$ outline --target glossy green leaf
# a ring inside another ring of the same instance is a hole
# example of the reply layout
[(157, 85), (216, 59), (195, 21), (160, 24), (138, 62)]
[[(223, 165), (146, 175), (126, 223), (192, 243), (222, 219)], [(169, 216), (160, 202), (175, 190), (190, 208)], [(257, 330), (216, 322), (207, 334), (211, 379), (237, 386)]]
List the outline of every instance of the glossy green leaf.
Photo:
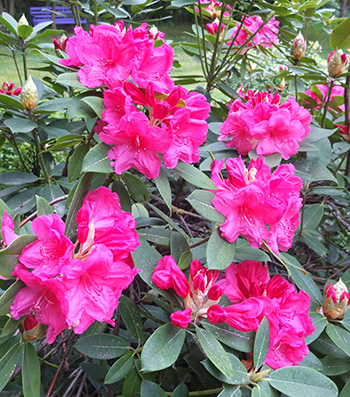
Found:
[(22, 352), (21, 344), (17, 342), (0, 360), (0, 392), (3, 390), (9, 381), (19, 362)]
[(337, 182), (335, 177), (333, 175), (317, 157), (313, 159), (290, 159), (290, 161), (295, 167), (295, 175), (301, 177), (304, 183), (311, 182), (320, 181), (324, 181), (324, 180)]
[(341, 391), (338, 397), (348, 397), (350, 394), (350, 379), (349, 379)]
[(23, 393), (24, 397), (40, 397), (41, 380), (41, 376), (40, 363), (35, 349), (31, 343), (26, 342), (24, 345), (24, 350), (22, 362), (22, 379)]
[(213, 269), (222, 270), (226, 269), (233, 261), (235, 252), (235, 244), (228, 243), (221, 235), (217, 228), (212, 234), (208, 242), (206, 251), (207, 259), (207, 265), (209, 269)]
[(125, 380), (122, 391), (122, 395), (125, 397), (135, 397), (140, 395), (141, 379), (139, 375), (137, 370), (133, 367), (132, 367)]
[(346, 19), (336, 26), (330, 36), (330, 44), (333, 50), (340, 49), (344, 49), (344, 50), (350, 47), (350, 18), (346, 18)]
[(142, 370), (148, 372), (161, 370), (170, 366), (176, 361), (181, 351), (185, 337), (185, 330), (181, 328), (173, 326), (171, 323), (167, 323), (156, 329), (156, 330), (146, 342), (142, 351), (141, 360)]
[(205, 174), (197, 168), (192, 165), (179, 161), (178, 165), (174, 169), (175, 172), (188, 182), (197, 187), (204, 189), (216, 190), (216, 187), (213, 181)]
[(268, 381), (266, 380), (262, 380), (257, 383), (257, 385), (253, 388), (252, 392), (251, 397), (279, 397), (280, 395), (276, 389), (272, 388)]
[(312, 369), (304, 367), (284, 367), (275, 371), (270, 374), (270, 384), (276, 389), (286, 394), (291, 397), (298, 397), (302, 396), (315, 397), (338, 397), (338, 391), (337, 387), (333, 381), (320, 373)]
[(165, 202), (171, 213), (172, 209), (172, 197), (170, 184), (167, 176), (165, 172), (163, 167), (161, 167), (160, 170), (159, 175), (154, 181), (159, 192), (161, 196)]
[(249, 353), (253, 352), (253, 347), (255, 335), (255, 331), (247, 332), (242, 332), (235, 329), (231, 327), (226, 324), (212, 324), (207, 321), (203, 321), (203, 326), (214, 335), (217, 340), (228, 346), (239, 351)]
[(337, 347), (339, 348), (345, 353), (349, 356), (350, 356), (350, 332), (349, 332), (341, 327), (332, 324), (328, 324), (326, 328), (326, 332), (327, 334)]
[(45, 198), (36, 195), (37, 211), (37, 216), (48, 215), (53, 213), (53, 211), (51, 207)]
[(13, 134), (20, 133), (28, 133), (32, 131), (37, 127), (36, 123), (27, 119), (24, 119), (16, 117), (17, 118), (11, 118), (4, 121), (4, 124), (10, 129)]
[(18, 185), (27, 184), (32, 183), (38, 181), (38, 177), (35, 175), (29, 173), (16, 171), (18, 172), (2, 172), (0, 175), (0, 184), (11, 186)]
[(5, 12), (4, 11), (0, 17), (0, 22), (3, 23), (4, 26), (16, 36), (17, 36), (18, 23), (17, 22), (9, 13)]
[(28, 25), (22, 25), (18, 26), (18, 34), (22, 39), (26, 39), (31, 35), (33, 31), (33, 27), (32, 27)]
[(178, 265), (181, 270), (184, 270), (190, 267), (191, 261), (192, 263), (193, 258), (191, 250), (186, 250), (188, 251), (183, 252), (178, 261)]
[(214, 222), (223, 223), (225, 219), (224, 216), (215, 209), (212, 203), (212, 201), (215, 196), (215, 194), (211, 192), (203, 190), (196, 190), (191, 193), (191, 195), (186, 199), (197, 212), (205, 218), (209, 220)]
[(122, 177), (125, 184), (131, 196), (136, 202), (147, 203), (149, 200), (149, 193), (147, 188), (143, 182), (137, 177), (127, 172), (125, 172)]
[(268, 352), (270, 340), (270, 328), (268, 319), (265, 316), (260, 324), (255, 337), (253, 354), (254, 368), (259, 369), (264, 362)]
[(306, 229), (314, 229), (318, 226), (321, 221), (323, 217), (324, 212), (324, 208), (322, 204), (312, 204), (314, 205), (305, 206), (304, 210), (303, 225), (303, 230)]
[(91, 107), (81, 99), (80, 99), (76, 97), (71, 100), (67, 108), (67, 118), (69, 119), (82, 118), (86, 119), (93, 118), (95, 117), (95, 113)]
[(189, 397), (189, 392), (187, 387), (184, 382), (181, 382), (175, 389), (171, 395), (171, 397)]
[(14, 333), (18, 331), (18, 325), (21, 323), (22, 319), (22, 318), (18, 320), (14, 320), (14, 319), (10, 317), (4, 326), (0, 335), (0, 345), (4, 343), (10, 339), (14, 334)]
[(171, 254), (174, 258), (178, 264), (179, 260), (183, 253), (189, 250), (189, 246), (187, 241), (185, 237), (181, 234), (177, 232), (172, 232), (170, 236), (170, 242)]
[(167, 229), (154, 227), (150, 227), (152, 228), (144, 229), (139, 229), (138, 231), (139, 237), (153, 243), (158, 246), (165, 247), (169, 247), (170, 245), (170, 236), (172, 233), (172, 231)]
[(168, 396), (166, 394), (159, 385), (151, 381), (146, 380), (142, 380), (141, 387), (141, 392), (140, 397), (164, 397)]
[(114, 168), (110, 165), (110, 161), (108, 157), (108, 153), (110, 149), (110, 147), (104, 143), (100, 143), (89, 151), (83, 160), (82, 171), (83, 172), (112, 173)]
[(235, 385), (243, 384), (249, 382), (249, 377), (246, 369), (240, 360), (233, 354), (227, 353), (229, 359), (233, 369), (233, 375), (229, 378), (223, 375), (221, 371), (217, 369), (209, 359), (202, 361), (203, 365), (210, 374), (224, 383)]
[(83, 162), (86, 155), (89, 151), (90, 146), (87, 144), (82, 143), (84, 144), (79, 145), (72, 155), (72, 156), (69, 161), (68, 166), (68, 178), (69, 182), (71, 182), (75, 180), (79, 177), (82, 170)]
[(81, 338), (75, 343), (74, 347), (81, 353), (91, 358), (97, 358), (95, 359), (105, 360), (114, 358), (119, 357), (127, 353), (128, 349), (127, 345), (125, 340), (121, 338), (111, 334), (97, 334), (93, 335), (89, 335)]
[(140, 245), (136, 248), (135, 252), (131, 253), (136, 267), (137, 268), (143, 270), (139, 274), (142, 279), (149, 285), (153, 285), (152, 280), (151, 282), (151, 277), (158, 262), (162, 257), (162, 256), (157, 250), (152, 247), (145, 241), (141, 240)]
[(100, 119), (102, 119), (102, 114), (105, 108), (104, 104), (103, 103), (103, 99), (99, 97), (95, 96), (87, 96), (89, 97), (85, 97), (81, 100), (86, 103), (87, 103)]
[(241, 387), (227, 384), (223, 384), (224, 388), (220, 394), (218, 394), (218, 397), (242, 397)]
[[(2, 103), (10, 106), (13, 108), (21, 110), (25, 110), (25, 108), (20, 99), (15, 96), (11, 96), (4, 94), (0, 94), (0, 103)], [(11, 120), (13, 119), (8, 119)], [(25, 120), (24, 118), (23, 120)], [(16, 119), (17, 121), (17, 118)]]
[(128, 374), (132, 367), (134, 362), (134, 358), (132, 354), (133, 353), (128, 353), (117, 360), (111, 367), (107, 373), (104, 382), (104, 384), (112, 384), (122, 379)]
[(350, 371), (350, 361), (345, 359), (336, 358), (331, 356), (326, 356), (320, 359), (320, 360), (322, 364), (322, 371), (321, 371), (324, 375), (331, 376), (341, 375)]
[(233, 377), (234, 371), (230, 359), (225, 351), (222, 346), (214, 336), (213, 334), (206, 330), (196, 326), (196, 333), (201, 346), (208, 358), (217, 369), (224, 375), (229, 379)]
[(70, 87), (82, 89), (88, 89), (80, 83), (78, 76), (78, 72), (73, 72), (71, 73), (64, 73), (58, 76), (56, 80), (56, 82), (60, 84), (69, 86)]
[(141, 315), (138, 309), (136, 304), (129, 298), (123, 295), (119, 299), (119, 303), (118, 307), (120, 311), (122, 319), (127, 329), (134, 338), (138, 341), (144, 343), (145, 339), (145, 336), (143, 332), (143, 325)]
[(327, 322), (327, 320), (324, 316), (319, 313), (315, 311), (310, 311), (309, 315), (313, 320), (313, 326), (315, 327), (315, 331), (305, 339), (306, 344), (308, 345), (318, 338), (323, 331), (326, 326)]
[(14, 298), (20, 289), (24, 287), (26, 285), (20, 280), (18, 280), (12, 284), (0, 297), (0, 316), (7, 315), (10, 311), (10, 307), (12, 303)]

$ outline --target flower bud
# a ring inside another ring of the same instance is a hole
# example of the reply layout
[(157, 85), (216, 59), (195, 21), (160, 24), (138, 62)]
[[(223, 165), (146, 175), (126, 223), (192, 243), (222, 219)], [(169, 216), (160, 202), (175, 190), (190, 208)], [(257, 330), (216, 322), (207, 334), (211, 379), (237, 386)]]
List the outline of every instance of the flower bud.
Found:
[(208, 308), (207, 315), (208, 321), (213, 324), (219, 323), (217, 324), (222, 324), (226, 321), (227, 315), (226, 310), (222, 307), (219, 305), (213, 305)]
[(31, 77), (30, 75), (26, 83), (23, 87), (20, 95), (21, 99), (22, 102), (26, 109), (30, 111), (36, 108), (38, 100), (38, 91), (36, 86), (34, 82)]
[(300, 58), (305, 55), (306, 49), (306, 42), (302, 34), (300, 32), (296, 37), (291, 49), (291, 54), (297, 62)]
[(191, 308), (188, 308), (182, 311), (177, 311), (171, 314), (170, 316), (172, 324), (172, 325), (177, 326), (184, 329), (188, 327), (189, 324), (192, 320), (191, 316), (192, 310)]
[(328, 62), (328, 72), (330, 76), (331, 77), (335, 78), (340, 76), (341, 74), (345, 72), (346, 64), (347, 66), (348, 60), (346, 54), (344, 53), (340, 50), (335, 50), (337, 51), (332, 51), (329, 55), (327, 60)]
[(54, 38), (52, 39), (55, 49), (56, 55), (61, 56), (61, 55), (59, 52), (59, 50), (63, 52), (67, 51), (66, 50), (66, 47), (68, 39), (65, 35), (66, 34), (62, 34), (62, 35), (59, 40), (58, 40)]
[(19, 327), (22, 333), (23, 337), (23, 339), (29, 341), (33, 341), (41, 338), (45, 336), (46, 334), (46, 326), (37, 322), (35, 318), (34, 318), (30, 315), (28, 315), (25, 319), (22, 325), (21, 323)]
[(349, 300), (350, 296), (347, 289), (346, 285), (340, 279), (337, 283), (333, 285), (330, 282), (325, 289), (323, 297), (323, 304), (319, 311), (330, 320), (338, 319), (342, 319), (345, 313), (350, 307), (350, 302)]
[(27, 19), (26, 18), (25, 14), (23, 13), (21, 17), (18, 22), (18, 27), (24, 25), (29, 26), (29, 23)]

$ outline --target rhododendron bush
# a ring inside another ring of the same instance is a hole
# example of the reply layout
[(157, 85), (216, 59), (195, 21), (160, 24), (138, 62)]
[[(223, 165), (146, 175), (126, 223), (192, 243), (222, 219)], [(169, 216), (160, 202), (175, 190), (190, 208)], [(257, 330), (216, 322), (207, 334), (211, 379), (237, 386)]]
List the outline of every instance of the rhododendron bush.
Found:
[[(62, 2), (70, 9), (76, 25), (67, 37), (44, 22), (33, 27), (24, 16), (18, 21), (5, 12), (1, 15), (0, 50), (14, 59), (14, 81), (0, 81), (0, 117), (1, 145), (16, 152), (17, 162), (7, 159), (8, 168), (0, 174), (0, 213), (1, 231), (0, 270), (0, 395), (48, 396), (222, 396), (350, 396), (350, 276), (349, 265), (350, 199), (349, 70), (348, 59), (350, 18), (336, 19), (324, 1), (266, 1), (230, 2), (174, 0), (160, 4), (187, 13), (194, 23), (186, 41), (174, 41), (159, 27), (155, 3), (132, 0), (118, 3), (93, 0), (89, 2)], [(310, 29), (329, 37), (329, 52), (310, 39)], [(27, 66), (28, 57), (35, 58), (46, 77), (39, 80)], [(181, 64), (186, 56), (194, 69), (188, 75)]]

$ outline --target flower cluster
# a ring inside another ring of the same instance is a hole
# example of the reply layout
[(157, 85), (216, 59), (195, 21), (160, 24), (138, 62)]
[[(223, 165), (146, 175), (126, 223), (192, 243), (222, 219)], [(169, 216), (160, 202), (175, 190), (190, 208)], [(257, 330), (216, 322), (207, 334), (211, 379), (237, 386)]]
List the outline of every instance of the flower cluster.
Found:
[[(318, 92), (319, 90), (319, 95), (315, 95), (317, 94), (311, 88), (303, 93), (307, 95), (313, 99), (317, 104), (316, 109), (320, 108), (325, 102), (328, 97), (329, 93), (329, 85), (318, 84), (316, 85)], [(344, 94), (344, 87), (337, 85), (333, 85), (332, 90), (329, 97), (328, 104), (328, 108), (329, 110), (333, 109), (332, 104), (336, 104), (340, 99), (341, 104), (337, 105), (338, 108), (343, 111), (345, 110), (345, 106), (343, 102)], [(310, 104), (306, 98), (305, 103)]]
[(166, 290), (172, 288), (180, 297), (184, 298), (184, 302), (185, 310), (181, 311), (177, 311), (171, 314), (171, 321), (173, 325), (186, 329), (191, 321), (200, 321), (207, 316), (208, 307), (216, 305), (223, 293), (222, 288), (216, 284), (220, 271), (216, 270), (208, 270), (197, 260), (192, 261), (190, 267), (190, 276), (188, 281), (183, 272), (180, 270), (172, 256), (166, 256), (159, 260), (151, 278), (155, 285), (162, 290)]
[[(130, 25), (128, 29), (124, 29), (124, 23), (120, 21), (113, 26), (108, 25), (90, 26), (89, 34), (79, 27), (75, 27), (75, 34), (65, 44), (65, 49), (69, 58), (60, 60), (61, 65), (79, 67), (78, 75), (81, 83), (89, 88), (95, 88), (103, 85), (112, 88), (121, 86), (130, 76), (139, 87), (146, 88), (149, 82), (153, 82), (156, 90), (168, 92), (173, 88), (174, 84), (168, 75), (173, 63), (173, 50), (164, 40), (164, 34), (155, 35), (153, 31), (147, 28), (147, 24), (143, 24), (133, 30)], [(157, 46), (154, 45), (157, 39)]]
[(144, 90), (129, 82), (125, 82), (122, 88), (118, 87), (112, 90), (105, 91), (104, 98), (105, 109), (102, 119), (107, 125), (96, 130), (99, 134), (100, 139), (109, 145), (113, 145), (108, 155), (114, 168), (115, 173), (120, 174), (124, 171), (134, 167), (151, 179), (158, 176), (161, 164), (159, 154), (163, 154), (164, 163), (167, 168), (174, 168), (180, 160), (190, 164), (199, 161), (199, 147), (206, 139), (208, 128), (206, 120), (209, 114), (210, 106), (207, 102), (205, 96), (196, 92), (189, 93), (186, 89), (180, 86), (173, 88), (169, 94), (163, 94), (156, 91), (156, 87), (151, 81)]
[(22, 88), (20, 87), (15, 89), (15, 85), (14, 83), (4, 82), (1, 87), (0, 92), (0, 94), (10, 95), (14, 95), (16, 96), (20, 94), (22, 90)]
[(118, 195), (103, 186), (86, 195), (82, 206), (77, 215), (77, 240), (75, 244), (64, 234), (65, 224), (61, 218), (55, 214), (40, 216), (32, 222), (32, 229), (38, 240), (28, 245), (19, 256), (19, 263), (12, 274), (27, 285), (18, 292), (11, 307), (11, 314), (14, 319), (19, 319), (25, 315), (29, 315), (38, 323), (47, 325), (47, 342), (52, 343), (58, 334), (67, 328), (73, 328), (75, 333), (82, 334), (95, 320), (115, 324), (111, 319), (123, 289), (127, 288), (138, 272), (135, 268), (130, 253), (139, 245), (138, 236), (135, 232), (136, 222), (132, 215), (121, 210)]
[(299, 210), (303, 204), (299, 194), (303, 184), (301, 178), (294, 176), (294, 166), (290, 164), (279, 165), (272, 175), (270, 168), (263, 161), (262, 157), (251, 161), (249, 167), (246, 168), (241, 157), (228, 159), (226, 165), (228, 179), (222, 179), (220, 172), (223, 166), (223, 160), (219, 162), (215, 159), (212, 165), (212, 179), (216, 186), (215, 196), (212, 202), (215, 208), (226, 217), (224, 223), (220, 226), (221, 234), (228, 242), (233, 243), (240, 235), (244, 236), (253, 248), (259, 248), (266, 242), (275, 253), (279, 254), (279, 250), (286, 251), (291, 247), (294, 233), (299, 224)]
[(305, 338), (313, 333), (315, 329), (309, 316), (310, 298), (303, 290), (296, 291), (293, 285), (279, 275), (275, 275), (270, 279), (267, 267), (260, 262), (246, 260), (238, 264), (232, 264), (226, 270), (226, 274), (218, 281), (218, 285), (222, 287), (225, 295), (227, 295), (233, 304), (226, 307), (211, 306), (208, 310), (207, 317), (213, 324), (217, 318), (221, 322), (225, 322), (230, 326), (243, 332), (256, 331), (264, 317), (268, 319), (270, 326), (270, 344), (265, 363), (274, 369), (286, 366), (297, 365), (308, 353), (308, 348), (305, 342)]
[(312, 119), (309, 111), (298, 105), (296, 101), (290, 97), (287, 102), (280, 104), (280, 97), (278, 93), (274, 95), (264, 92), (255, 92), (249, 89), (245, 95), (244, 90), (240, 90), (241, 98), (234, 100), (230, 106), (230, 110), (227, 119), (222, 125), (220, 130), (222, 135), (217, 139), (222, 140), (230, 139), (226, 142), (227, 147), (235, 147), (239, 154), (245, 155), (255, 148), (258, 155), (267, 155), (275, 153), (281, 153), (283, 158), (287, 160), (298, 151), (299, 145), (310, 132), (310, 126)]
[[(200, 0), (199, 3), (204, 6), (203, 9), (203, 13), (206, 14), (214, 19), (220, 18), (222, 11), (222, 10), (224, 6), (222, 2), (220, 2), (213, 0)], [(225, 9), (223, 18), (225, 19), (229, 18), (230, 14), (229, 11), (233, 10), (231, 9), (233, 8), (229, 5), (227, 3)], [(200, 12), (198, 7), (196, 7), (196, 12), (198, 13)]]

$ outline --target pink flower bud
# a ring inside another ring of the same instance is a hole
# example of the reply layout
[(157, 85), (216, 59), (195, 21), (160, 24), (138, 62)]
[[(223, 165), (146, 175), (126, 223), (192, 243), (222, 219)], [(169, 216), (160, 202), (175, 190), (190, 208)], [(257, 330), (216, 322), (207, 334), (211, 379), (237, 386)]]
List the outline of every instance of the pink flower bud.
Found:
[(340, 279), (337, 283), (333, 285), (330, 282), (325, 289), (323, 299), (323, 304), (319, 311), (330, 320), (338, 319), (342, 319), (346, 311), (348, 311), (350, 307), (350, 295), (345, 284)]
[(223, 294), (223, 290), (222, 287), (218, 285), (213, 285), (209, 290), (207, 295), (210, 300), (217, 301), (220, 299)]
[(225, 309), (219, 305), (213, 305), (209, 307), (207, 313), (207, 317), (210, 323), (214, 324), (218, 323), (221, 324), (225, 322), (227, 317), (227, 314)]
[(170, 315), (171, 321), (174, 326), (177, 326), (184, 329), (188, 327), (189, 323), (192, 321), (191, 317), (192, 309), (188, 308), (183, 311), (177, 311), (173, 313)]
[(291, 49), (291, 54), (297, 62), (300, 58), (305, 55), (306, 49), (306, 42), (302, 34), (300, 32), (296, 37)]
[(327, 60), (328, 62), (328, 72), (330, 76), (334, 78), (338, 77), (345, 72), (346, 66), (348, 62), (347, 55), (340, 50), (335, 50), (337, 51), (332, 51), (329, 55)]
[(52, 39), (55, 49), (56, 55), (62, 57), (60, 53), (59, 54), (59, 50), (63, 52), (66, 52), (66, 47), (68, 40), (64, 33), (59, 40), (58, 40), (54, 38)]
[(36, 108), (38, 100), (38, 91), (36, 86), (34, 82), (31, 77), (30, 75), (26, 83), (23, 87), (21, 93), (21, 100), (26, 109), (31, 111), (32, 110)]
[(45, 336), (46, 334), (46, 326), (37, 322), (35, 318), (34, 318), (30, 315), (28, 315), (25, 319), (23, 323), (19, 327), (22, 333), (23, 337), (23, 339), (29, 341), (33, 341), (41, 338)]

